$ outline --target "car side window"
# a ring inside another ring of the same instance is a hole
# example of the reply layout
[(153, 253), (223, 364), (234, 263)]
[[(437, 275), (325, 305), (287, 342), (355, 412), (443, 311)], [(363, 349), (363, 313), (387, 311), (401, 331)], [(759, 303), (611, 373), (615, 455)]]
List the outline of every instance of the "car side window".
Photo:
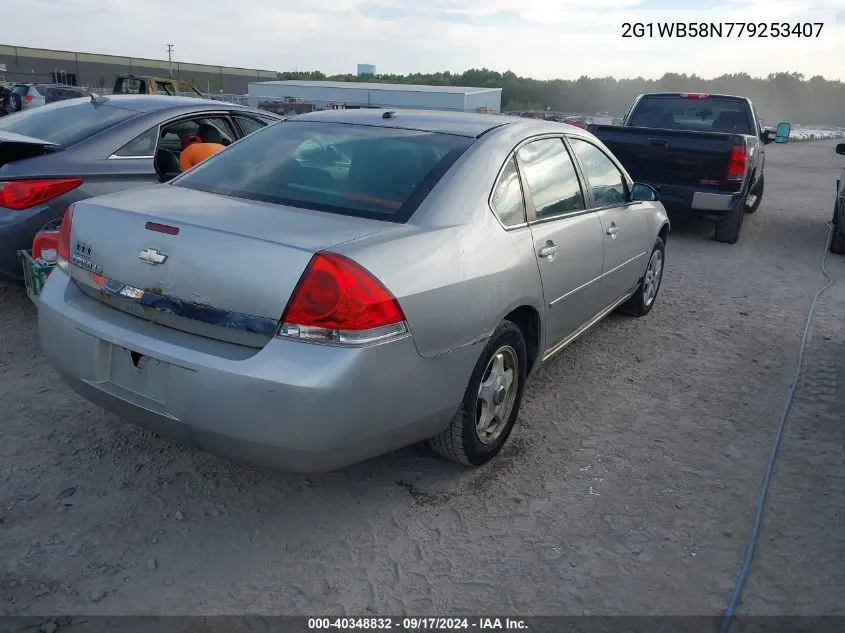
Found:
[(536, 211), (537, 218), (541, 219), (583, 210), (586, 206), (576, 171), (568, 152), (561, 138), (551, 138), (534, 141), (522, 147), (517, 154), (521, 170)]
[(605, 153), (595, 145), (580, 139), (570, 138), (569, 142), (581, 166), (588, 185), (591, 189), (595, 206), (599, 207), (625, 204), (630, 201), (626, 180), (622, 173)]
[(495, 186), (491, 198), (491, 207), (504, 226), (509, 227), (524, 223), (526, 219), (523, 193), (515, 157), (511, 157), (503, 169)]
[(116, 156), (129, 158), (133, 157), (137, 158), (154, 156), (156, 147), (158, 132), (158, 126), (146, 131), (125, 145), (113, 154)]
[(250, 118), (238, 116), (234, 116), (234, 118), (241, 130), (244, 136), (250, 135), (252, 133), (264, 128), (267, 124), (265, 122)]

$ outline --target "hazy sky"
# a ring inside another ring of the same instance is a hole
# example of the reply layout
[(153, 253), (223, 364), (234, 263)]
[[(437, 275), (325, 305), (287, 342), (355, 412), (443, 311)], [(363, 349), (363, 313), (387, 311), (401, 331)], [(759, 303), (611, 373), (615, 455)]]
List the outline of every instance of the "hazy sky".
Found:
[[(695, 73), (707, 77), (741, 70), (758, 76), (782, 70), (845, 80), (845, 0), (570, 0), (314, 0), (236, 0), (6, 0), (3, 4), (0, 43), (18, 45), (166, 59), (165, 44), (174, 43), (176, 60), (275, 70), (321, 70), (327, 73), (355, 72), (356, 63), (373, 63), (381, 73), (426, 72), (484, 67), (540, 78), (591, 76), (658, 76), (666, 72)], [(815, 22), (825, 20), (820, 37), (758, 38), (622, 38), (622, 22), (702, 21), (707, 22)], [(683, 14), (668, 11), (672, 6), (687, 9)]]

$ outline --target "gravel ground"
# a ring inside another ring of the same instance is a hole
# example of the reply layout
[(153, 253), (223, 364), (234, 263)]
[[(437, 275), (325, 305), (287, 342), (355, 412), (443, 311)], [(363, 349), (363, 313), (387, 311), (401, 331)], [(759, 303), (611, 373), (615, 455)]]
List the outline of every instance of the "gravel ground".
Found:
[[(714, 243), (711, 225), (677, 218), (668, 242), (666, 275), (657, 308), (641, 321), (614, 315), (540, 371), (528, 389), (518, 427), (500, 458), (482, 470), (466, 470), (437, 459), (425, 446), (415, 446), (336, 473), (306, 478), (255, 470), (162, 440), (84, 402), (59, 382), (39, 351), (34, 311), (20, 289), (0, 286), (0, 614), (398, 614), (717, 614), (725, 607), (739, 566), (775, 424), (789, 386), (810, 298), (823, 281), (818, 270), (840, 162), (829, 142), (770, 146), (766, 194), (761, 210), (748, 218), (737, 246)], [(827, 267), (837, 282), (821, 300), (796, 405), (785, 436), (759, 548), (741, 613), (845, 613), (841, 597), (845, 591), (845, 490), (843, 446), (845, 439), (845, 260), (831, 256)]]

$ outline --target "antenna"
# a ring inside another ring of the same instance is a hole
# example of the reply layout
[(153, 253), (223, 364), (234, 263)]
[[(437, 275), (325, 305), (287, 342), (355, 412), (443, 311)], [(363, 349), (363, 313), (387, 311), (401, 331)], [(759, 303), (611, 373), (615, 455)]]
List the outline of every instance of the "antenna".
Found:
[(166, 47), (167, 47), (168, 59), (169, 74), (172, 79), (173, 74), (172, 69), (172, 54), (174, 46), (173, 44), (167, 44)]

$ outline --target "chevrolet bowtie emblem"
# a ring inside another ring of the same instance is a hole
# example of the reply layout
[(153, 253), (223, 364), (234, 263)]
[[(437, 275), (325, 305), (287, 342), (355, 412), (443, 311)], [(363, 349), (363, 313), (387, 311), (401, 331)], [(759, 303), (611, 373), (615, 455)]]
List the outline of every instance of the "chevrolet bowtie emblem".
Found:
[(152, 265), (156, 265), (164, 263), (168, 256), (158, 251), (158, 250), (149, 248), (139, 253), (139, 259), (148, 264)]

